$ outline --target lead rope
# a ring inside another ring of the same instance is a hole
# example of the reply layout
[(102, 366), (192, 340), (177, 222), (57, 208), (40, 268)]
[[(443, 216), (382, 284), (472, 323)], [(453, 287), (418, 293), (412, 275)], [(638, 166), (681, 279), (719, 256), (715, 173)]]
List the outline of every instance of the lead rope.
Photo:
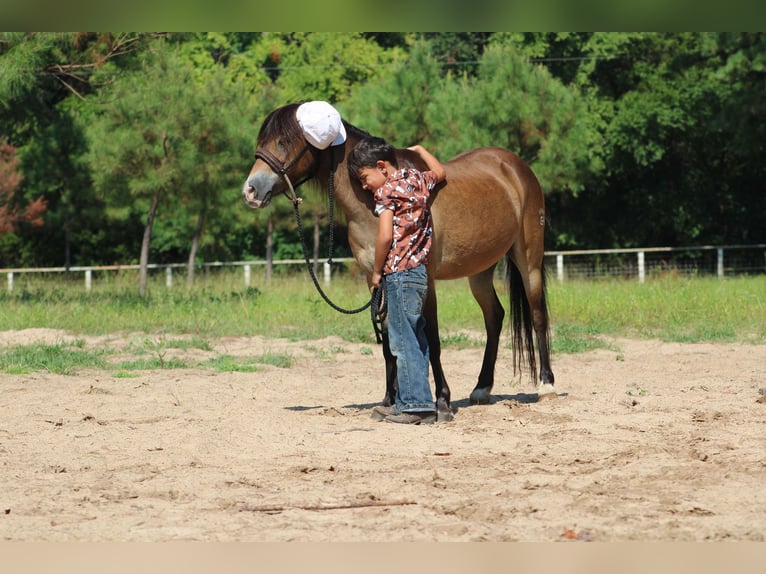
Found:
[[(310, 260), (299, 208), (302, 201), (296, 194), (288, 177), (284, 174), (288, 184), (295, 213), (296, 221), (304, 257), (309, 274), (317, 290), (326, 303), (339, 312), (346, 314), (357, 314), (370, 307), (372, 321), (377, 343), (381, 344), (384, 331), (384, 323), (387, 310), (387, 304), (384, 284), (379, 288), (374, 288), (370, 300), (362, 306), (355, 309), (345, 309), (335, 304), (326, 294), (319, 283)], [(333, 233), (334, 221), (333, 166), (331, 166), (328, 184), (329, 190), (329, 204), (330, 244), (328, 252), (328, 264), (332, 264), (332, 259), (334, 239)]]
[(295, 214), (305, 261), (312, 280), (317, 290), (324, 300), (335, 310), (345, 314), (355, 314), (363, 311), (371, 306), (372, 298), (365, 304), (359, 308), (347, 310), (341, 307), (332, 302), (322, 289), (315, 274), (309, 257), (299, 210), (300, 198), (296, 198), (296, 201), (293, 202)]
[(385, 286), (385, 282), (382, 282), (380, 287), (373, 289), (371, 301), (371, 319), (372, 321), (377, 343), (382, 345), (383, 339), (383, 335), (385, 331), (384, 323), (387, 313), (387, 302)]

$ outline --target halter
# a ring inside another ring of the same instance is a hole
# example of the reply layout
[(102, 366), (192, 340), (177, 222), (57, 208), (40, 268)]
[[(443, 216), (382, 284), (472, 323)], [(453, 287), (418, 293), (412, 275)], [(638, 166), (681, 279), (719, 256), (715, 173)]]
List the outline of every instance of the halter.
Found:
[(257, 149), (254, 155), (256, 159), (260, 159), (266, 163), (277, 175), (283, 177), (288, 186), (289, 192), (288, 196), (294, 205), (300, 204), (303, 200), (296, 195), (294, 187), (299, 187), (300, 185), (314, 176), (315, 167), (303, 178), (293, 185), (287, 173), (301, 158), (309, 148), (309, 144), (306, 143), (297, 156), (286, 165), (274, 155), (270, 152), (261, 148)]

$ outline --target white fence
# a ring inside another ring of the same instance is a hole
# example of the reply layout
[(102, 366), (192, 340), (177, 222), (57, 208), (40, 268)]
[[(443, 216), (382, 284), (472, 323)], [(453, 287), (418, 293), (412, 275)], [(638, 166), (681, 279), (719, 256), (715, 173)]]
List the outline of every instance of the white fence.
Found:
[[(560, 282), (570, 278), (618, 277), (634, 278), (643, 284), (648, 274), (672, 272), (682, 274), (716, 275), (720, 278), (730, 275), (766, 273), (766, 244), (744, 245), (681, 247), (661, 247), (618, 249), (551, 251), (546, 252), (546, 265), (549, 270), (555, 269), (555, 276)], [(34, 268), (0, 269), (0, 273), (7, 274), (7, 290), (13, 293), (15, 277), (21, 274), (42, 273), (46, 274), (67, 273), (84, 273), (85, 290), (91, 291), (93, 282), (93, 272), (139, 270), (139, 265), (108, 265), (104, 266), (85, 266)], [(268, 261), (254, 260), (253, 261), (213, 262), (200, 264), (203, 269), (230, 267), (242, 267), (244, 286), (250, 288), (253, 267), (268, 266)], [(172, 264), (150, 264), (148, 269), (164, 271), (166, 287), (172, 287), (174, 280), (174, 269), (186, 269), (186, 263)], [(322, 266), (322, 276), (325, 284), (330, 284), (333, 269), (326, 261)], [(273, 260), (272, 265), (305, 265), (305, 260), (301, 259)], [(336, 258), (332, 263), (345, 264), (354, 262), (353, 258)]]
[(546, 252), (546, 264), (549, 269), (554, 268), (557, 279), (562, 282), (567, 278), (617, 277), (636, 278), (640, 283), (644, 282), (648, 274), (674, 273), (679, 274), (712, 275), (722, 278), (727, 275), (756, 274), (766, 273), (766, 244), (744, 245), (675, 247), (556, 251)]

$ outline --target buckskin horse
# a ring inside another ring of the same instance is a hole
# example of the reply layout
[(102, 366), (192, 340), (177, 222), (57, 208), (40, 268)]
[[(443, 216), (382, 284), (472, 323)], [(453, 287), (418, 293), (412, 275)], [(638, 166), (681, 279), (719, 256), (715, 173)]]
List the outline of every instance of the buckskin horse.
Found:
[[(469, 397), (471, 404), (488, 404), (494, 381), (495, 366), (505, 311), (497, 296), (493, 279), (497, 263), (505, 258), (505, 275), (510, 297), (514, 373), (528, 367), (533, 378), (537, 369), (533, 332), (536, 339), (540, 362), (538, 398), (554, 393), (549, 344), (550, 334), (544, 263), (545, 204), (541, 187), (531, 168), (515, 153), (498, 147), (483, 147), (464, 152), (445, 162), (446, 181), (432, 192), (433, 241), (428, 269), (429, 289), (424, 308), (437, 407), (438, 420), (451, 420), (450, 391), (441, 364), (435, 281), (467, 277), (471, 291), (482, 311), (486, 330), (486, 340), (482, 365), (476, 385)], [(276, 195), (283, 194), (298, 202), (294, 189), (308, 180), (317, 180), (324, 190), (329, 188), (346, 217), (349, 244), (356, 262), (366, 274), (369, 288), (373, 266), (375, 241), (378, 225), (372, 194), (347, 173), (346, 156), (356, 143), (371, 135), (343, 120), (347, 136), (345, 143), (321, 150), (308, 143), (296, 118), (297, 102), (280, 107), (269, 114), (261, 125), (256, 144), (256, 159), (243, 187), (244, 200), (252, 208), (264, 208)], [(383, 405), (393, 404), (396, 388), (396, 364), (384, 335), (382, 342), (386, 368), (386, 389)], [(417, 153), (404, 149), (397, 149), (398, 166), (425, 169), (425, 164)]]

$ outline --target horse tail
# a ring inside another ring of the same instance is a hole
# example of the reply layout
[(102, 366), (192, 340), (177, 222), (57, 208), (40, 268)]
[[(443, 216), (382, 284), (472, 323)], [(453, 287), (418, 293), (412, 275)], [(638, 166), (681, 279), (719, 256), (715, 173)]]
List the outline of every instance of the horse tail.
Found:
[[(511, 327), (514, 372), (524, 373), (524, 366), (528, 367), (533, 381), (537, 380), (537, 366), (534, 343), (534, 327), (532, 313), (521, 273), (511, 257), (510, 250), (505, 257), (506, 282), (510, 295)], [(541, 266), (541, 284), (542, 282), (540, 305), (543, 313), (547, 316), (546, 286), (546, 271), (543, 263)]]

